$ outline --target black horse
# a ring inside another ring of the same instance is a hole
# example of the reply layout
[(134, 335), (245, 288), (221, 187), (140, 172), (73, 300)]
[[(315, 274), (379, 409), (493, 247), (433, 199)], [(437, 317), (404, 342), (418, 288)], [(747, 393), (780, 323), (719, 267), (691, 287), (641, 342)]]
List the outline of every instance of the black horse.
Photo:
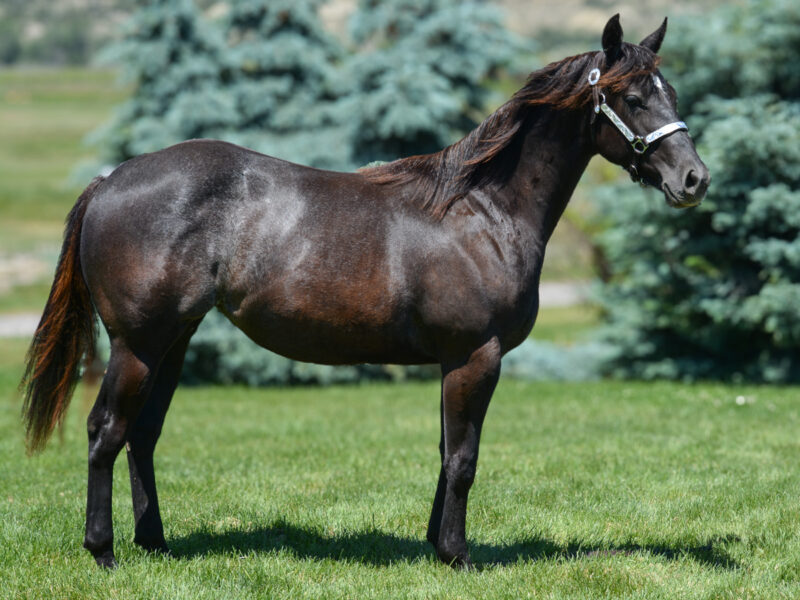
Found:
[(629, 170), (633, 178), (662, 189), (670, 206), (683, 207), (699, 203), (710, 178), (677, 114), (675, 92), (659, 73), (657, 53), (666, 31), (666, 22), (638, 45), (623, 43), (618, 14), (607, 23), (602, 38), (603, 50), (563, 59), (531, 74), (525, 86), (465, 138), (436, 154), (408, 158), (355, 173), (328, 172), (292, 164), (220, 141), (193, 140), (127, 161), (106, 178), (98, 177), (85, 190), (70, 213), (55, 281), (27, 358), (25, 414), (30, 451), (41, 448), (66, 409), (84, 354), (93, 350), (95, 310), (112, 340), (110, 361), (96, 402), (88, 418), (89, 460), (85, 545), (100, 565), (114, 566), (111, 502), (113, 464), (123, 445), (127, 450), (135, 518), (135, 542), (148, 550), (167, 551), (158, 505), (152, 455), (180, 373), (187, 345), (206, 312), (216, 307), (258, 344), (293, 359), (323, 363), (439, 363), (442, 368), (440, 474), (426, 537), (444, 563), (470, 565), (465, 536), (466, 500), (475, 475), (481, 426), (500, 371), (501, 357), (527, 337), (537, 316), (539, 279), (545, 246), (591, 156), (598, 153)]

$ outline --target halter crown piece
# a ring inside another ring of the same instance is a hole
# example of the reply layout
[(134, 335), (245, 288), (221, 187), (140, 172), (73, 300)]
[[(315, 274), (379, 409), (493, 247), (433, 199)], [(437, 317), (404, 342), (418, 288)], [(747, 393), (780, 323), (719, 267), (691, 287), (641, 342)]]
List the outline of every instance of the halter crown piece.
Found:
[(588, 75), (588, 82), (591, 87), (594, 101), (594, 111), (596, 115), (602, 111), (626, 139), (630, 143), (635, 154), (631, 165), (627, 168), (633, 180), (645, 185), (645, 180), (638, 175), (637, 164), (641, 155), (645, 154), (652, 143), (660, 139), (682, 130), (689, 131), (688, 127), (684, 121), (678, 121), (669, 123), (644, 136), (635, 135), (619, 116), (606, 102), (606, 97), (597, 87), (601, 74), (599, 68), (593, 68)]

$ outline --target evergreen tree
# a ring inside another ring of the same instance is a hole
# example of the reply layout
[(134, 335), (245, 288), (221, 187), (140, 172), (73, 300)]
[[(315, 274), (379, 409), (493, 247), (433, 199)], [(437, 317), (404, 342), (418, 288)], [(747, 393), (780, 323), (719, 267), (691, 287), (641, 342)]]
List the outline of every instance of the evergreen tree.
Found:
[(111, 122), (94, 134), (104, 161), (113, 165), (145, 152), (150, 152), (183, 140), (206, 136), (237, 123), (236, 108), (224, 85), (230, 73), (224, 64), (224, 43), (217, 30), (203, 22), (191, 0), (151, 0), (132, 15), (125, 25), (121, 40), (105, 50), (102, 60), (124, 66), (124, 79), (134, 87), (132, 97), (119, 108)]
[(665, 73), (681, 95), (680, 107), (714, 179), (704, 204), (680, 213), (665, 207), (654, 192), (646, 198), (629, 185), (605, 190), (599, 211), (608, 221), (602, 240), (613, 276), (600, 294), (609, 319), (604, 338), (616, 347), (615, 358), (607, 366), (612, 373), (643, 377), (751, 379), (765, 381), (800, 381), (800, 242), (800, 15), (794, 2), (786, 0), (750, 0), (744, 4), (723, 6), (701, 21), (675, 22), (664, 48)]
[(511, 64), (523, 45), (503, 27), (502, 15), (497, 8), (477, 0), (398, 0), (391, 2), (376, 0), (362, 0), (352, 20), (352, 34), (361, 51), (350, 61), (348, 78), (354, 88), (345, 105), (351, 119), (354, 160), (362, 164), (375, 159), (388, 160), (413, 154), (434, 152), (451, 143), (476, 125), (486, 107), (488, 92), (483, 80), (495, 75), (500, 68)]
[(234, 129), (225, 134), (229, 139), (268, 154), (312, 166), (345, 169), (352, 166), (349, 162), (349, 153), (341, 148), (344, 132), (334, 119), (332, 102), (342, 94), (336, 67), (345, 52), (340, 44), (322, 28), (317, 12), (323, 0), (235, 0), (225, 22), (234, 75), (230, 88), (239, 118)]

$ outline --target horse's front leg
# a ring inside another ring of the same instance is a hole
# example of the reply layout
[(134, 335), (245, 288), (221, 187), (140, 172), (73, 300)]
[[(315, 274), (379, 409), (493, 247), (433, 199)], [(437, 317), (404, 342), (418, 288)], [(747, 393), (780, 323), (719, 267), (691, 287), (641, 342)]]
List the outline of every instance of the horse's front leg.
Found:
[(468, 494), (475, 476), (481, 428), (487, 408), (499, 376), (501, 356), (499, 341), (495, 337), (473, 353), (466, 362), (454, 367), (443, 366), (441, 417), (442, 429), (441, 451), (442, 463), (437, 491), (428, 528), (428, 539), (434, 546), (441, 561), (456, 566), (470, 567), (465, 533), (466, 511)]

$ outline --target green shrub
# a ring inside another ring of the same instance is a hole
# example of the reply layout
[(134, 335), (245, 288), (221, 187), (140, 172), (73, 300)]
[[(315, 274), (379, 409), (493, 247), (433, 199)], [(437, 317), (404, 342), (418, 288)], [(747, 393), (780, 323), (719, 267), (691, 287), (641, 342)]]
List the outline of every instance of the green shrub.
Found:
[(471, 129), (483, 111), (490, 92), (484, 84), (516, 59), (523, 46), (503, 25), (499, 9), (478, 0), (404, 0), (396, 2), (361, 1), (352, 18), (352, 43), (349, 48), (325, 31), (318, 12), (324, 0), (233, 0), (224, 16), (213, 22), (204, 18), (192, 0), (154, 0), (137, 9), (123, 27), (121, 39), (104, 50), (101, 60), (122, 65), (133, 90), (132, 97), (118, 109), (113, 120), (90, 138), (99, 147), (101, 163), (110, 168), (127, 159), (189, 138), (212, 137), (239, 143), (274, 156), (317, 167), (350, 170), (373, 160), (437, 151)]
[(604, 368), (611, 374), (638, 377), (749, 379), (759, 381), (800, 381), (800, 327), (796, 312), (800, 295), (800, 12), (794, 3), (781, 0), (751, 0), (745, 3), (722, 7), (701, 20), (673, 22), (663, 50), (665, 73), (681, 96), (680, 107), (714, 179), (704, 204), (680, 213), (665, 207), (658, 191), (644, 195), (629, 184), (607, 188), (600, 193), (599, 212), (607, 226), (600, 238), (612, 274), (599, 295), (607, 317), (601, 338), (617, 349)]
[(237, 117), (229, 128), (209, 134), (288, 160), (321, 168), (348, 170), (353, 167), (349, 153), (340, 151), (342, 139), (346, 139), (348, 126), (341, 115), (336, 114), (334, 102), (348, 92), (337, 71), (346, 51), (338, 40), (325, 31), (317, 13), (323, 0), (237, 0), (231, 3), (229, 11), (222, 23), (227, 45), (225, 59), (230, 68), (229, 80), (223, 83), (225, 93), (234, 100)]
[(454, 142), (475, 126), (484, 112), (490, 93), (484, 81), (495, 77), (500, 69), (515, 65), (515, 59), (530, 49), (504, 27), (501, 12), (493, 5), (474, 0), (361, 0), (351, 22), (351, 31), (359, 50), (347, 61), (345, 77), (352, 89), (342, 102), (342, 108), (351, 123), (351, 144), (355, 164), (362, 164), (374, 160), (393, 160), (399, 157), (434, 152)]
[(614, 349), (602, 343), (592, 342), (582, 343), (567, 347), (553, 343), (529, 338), (503, 358), (502, 371), (504, 377), (532, 381), (589, 381), (598, 379), (602, 364)]

